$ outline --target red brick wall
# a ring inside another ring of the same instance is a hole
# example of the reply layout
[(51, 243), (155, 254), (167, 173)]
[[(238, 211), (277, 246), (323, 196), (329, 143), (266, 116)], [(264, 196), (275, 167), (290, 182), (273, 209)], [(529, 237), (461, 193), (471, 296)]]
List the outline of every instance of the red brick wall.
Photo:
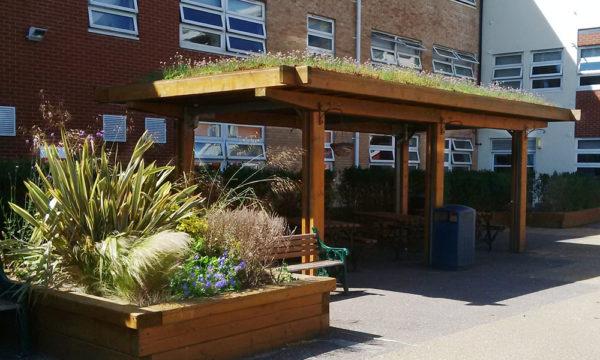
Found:
[(578, 91), (576, 94), (576, 108), (581, 110), (581, 120), (575, 124), (575, 137), (600, 137), (600, 91)]
[(600, 29), (584, 29), (579, 31), (578, 36), (578, 45), (579, 47), (584, 46), (599, 45), (600, 43)]
[[(127, 82), (144, 77), (160, 67), (160, 62), (165, 61), (178, 52), (190, 57), (203, 58), (205, 54), (184, 50), (179, 47), (179, 1), (138, 1), (139, 8), (138, 23), (140, 40), (131, 40), (88, 32), (88, 1), (9, 1), (2, 4), (4, 20), (0, 24), (0, 39), (3, 49), (0, 59), (0, 105), (16, 107), (17, 127), (28, 128), (42, 119), (38, 110), (40, 103), (39, 92), (42, 88), (48, 97), (55, 103), (62, 99), (65, 107), (73, 116), (72, 127), (83, 128), (96, 125), (98, 130), (102, 128), (101, 118), (97, 122), (98, 114), (125, 114), (122, 106), (96, 104), (93, 100), (93, 88)], [(16, 157), (28, 154), (29, 149), (23, 136), (11, 137), (0, 137), (0, 157)], [(157, 145), (149, 154), (149, 158), (167, 161), (171, 159), (175, 146), (175, 136), (174, 121), (169, 121), (167, 127), (167, 145)], [(144, 114), (134, 113), (132, 119), (134, 127), (127, 135), (128, 142), (119, 144), (119, 153), (126, 155), (144, 130)], [(29, 41), (25, 39), (29, 26), (47, 28), (48, 32), (42, 42)]]
[[(0, 26), (0, 41), (3, 46), (3, 54), (0, 58), (0, 106), (15, 106), (17, 110), (17, 127), (28, 128), (41, 120), (39, 92), (42, 88), (49, 98), (57, 102), (60, 98), (73, 117), (72, 127), (102, 129), (101, 114), (125, 114), (123, 106), (96, 104), (93, 100), (93, 88), (128, 82), (141, 78), (160, 67), (160, 62), (167, 60), (177, 52), (187, 57), (199, 59), (210, 55), (179, 48), (179, 1), (139, 1), (138, 27), (140, 41), (89, 33), (87, 1), (64, 0), (39, 2), (23, 1), (9, 1), (3, 4), (4, 19)], [(423, 53), (423, 69), (431, 72), (431, 48), (435, 44), (476, 53), (478, 49), (479, 8), (474, 9), (449, 0), (430, 0), (426, 2), (403, 0), (363, 0), (362, 38), (362, 61), (369, 60), (371, 28), (421, 40), (429, 50)], [(335, 34), (336, 55), (353, 57), (355, 53), (355, 37), (356, 6), (353, 0), (266, 0), (267, 50), (273, 52), (306, 49), (306, 18), (309, 13), (332, 18), (336, 21)], [(167, 121), (167, 144), (155, 146), (149, 157), (163, 162), (171, 160), (175, 153), (175, 121)], [(16, 157), (28, 154), (29, 149), (23, 136), (11, 137), (0, 137), (0, 157)], [(267, 147), (276, 144), (300, 146), (299, 131), (280, 130), (268, 128), (266, 134)], [(121, 155), (127, 155), (144, 129), (144, 114), (133, 112), (130, 119), (133, 129), (127, 133), (127, 144), (118, 144)], [(25, 35), (30, 25), (49, 29), (42, 42), (26, 41)], [(368, 154), (364, 155), (368, 148), (368, 136), (361, 136), (361, 165), (368, 166)], [(336, 158), (336, 169), (354, 163), (353, 155)], [(335, 142), (351, 142), (353, 133), (336, 133)]]

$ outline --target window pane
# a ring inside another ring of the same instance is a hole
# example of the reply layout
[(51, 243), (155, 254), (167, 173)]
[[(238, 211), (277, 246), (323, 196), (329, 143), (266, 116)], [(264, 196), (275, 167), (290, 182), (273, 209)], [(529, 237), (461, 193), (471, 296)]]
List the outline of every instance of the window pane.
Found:
[(334, 156), (333, 152), (331, 148), (325, 148), (324, 152), (325, 156), (324, 155), (325, 160), (329, 160), (332, 161), (334, 160)]
[(383, 62), (391, 64), (395, 64), (396, 62), (395, 57), (393, 52), (388, 52), (376, 49), (372, 49), (372, 60), (377, 61)]
[(240, 0), (228, 0), (228, 11), (236, 13), (242, 15), (252, 17), (263, 18), (263, 7), (259, 4), (249, 2)]
[(228, 138), (241, 139), (245, 139), (262, 140), (262, 128), (258, 127), (247, 126), (229, 125), (228, 134)]
[(507, 68), (505, 69), (495, 69), (494, 72), (494, 78), (518, 77), (522, 76), (521, 75), (521, 68)]
[(333, 46), (333, 40), (309, 34), (308, 37), (308, 44), (309, 46), (328, 50), (332, 50)]
[(532, 88), (534, 89), (549, 88), (557, 88), (561, 86), (561, 79), (559, 78), (553, 78), (549, 79), (537, 79), (532, 81)]
[(381, 34), (372, 34), (371, 42), (371, 46), (382, 48), (387, 50), (394, 51), (395, 47), (394, 38)]
[(380, 161), (393, 161), (394, 159), (394, 152), (390, 150), (371, 150), (370, 152), (371, 160)]
[(200, 5), (206, 5), (219, 8), (222, 8), (222, 4), (221, 0), (191, 0), (192, 1), (197, 3)]
[(208, 25), (223, 28), (222, 15), (214, 13), (183, 6), (183, 14), (184, 20), (186, 20)]
[(600, 76), (584, 76), (580, 77), (580, 86), (587, 86), (600, 84)]
[(333, 33), (333, 23), (329, 21), (326, 21), (310, 17), (308, 19), (308, 29), (319, 31), (327, 33)]
[(600, 71), (600, 61), (592, 62), (587, 62), (584, 60), (582, 60), (580, 64), (580, 71)]
[(577, 168), (577, 173), (580, 174), (588, 175), (589, 176), (600, 177), (600, 168), (589, 168), (585, 167), (587, 168)]
[(420, 63), (419, 59), (412, 56), (404, 55), (399, 53), (397, 56), (399, 65), (409, 67), (420, 67)]
[(221, 126), (218, 124), (211, 124), (199, 123), (195, 130), (195, 134), (196, 136), (217, 137), (221, 137), (221, 130), (220, 132)]
[(522, 55), (520, 54), (513, 54), (515, 55), (510, 55), (496, 56), (495, 61), (495, 65), (498, 66), (516, 64), (521, 64), (522, 60), (521, 59)]
[(578, 154), (577, 157), (577, 162), (580, 163), (600, 163), (600, 154)]
[(474, 149), (470, 140), (458, 139), (454, 139), (453, 141), (454, 149), (456, 150), (467, 151), (471, 151)]
[(511, 158), (512, 158), (511, 154), (494, 154), (494, 166), (511, 166)]
[(556, 65), (535, 66), (532, 69), (532, 75), (546, 75), (559, 74), (561, 71), (561, 65), (559, 64), (554, 64)]
[(111, 6), (116, 6), (126, 8), (135, 9), (135, 1), (133, 0), (94, 0), (95, 3), (100, 3), (105, 4)]
[(182, 41), (187, 41), (202, 45), (211, 46), (219, 48), (221, 47), (221, 35), (210, 32), (184, 27), (182, 27), (182, 31), (181, 38)]
[(133, 17), (126, 16), (92, 10), (91, 12), (92, 20), (92, 24), (102, 26), (131, 31), (134, 32), (135, 30), (135, 23)]
[(435, 61), (433, 63), (434, 67), (434, 71), (441, 72), (443, 72), (451, 74), (453, 73), (452, 65)]
[(600, 151), (600, 140), (579, 140), (578, 143), (578, 149), (599, 149)]
[(595, 47), (597, 48), (592, 48), (582, 49), (581, 52), (581, 58), (592, 57), (600, 57), (600, 47)]
[(260, 41), (255, 41), (243, 38), (236, 37), (232, 36), (228, 36), (230, 46), (230, 50), (239, 50), (258, 53), (259, 52), (263, 52), (265, 51), (264, 47), (264, 43)]
[(535, 154), (527, 154), (527, 167), (533, 167), (534, 165)]
[(510, 139), (498, 139), (496, 140), (492, 140), (492, 151), (511, 151), (512, 149), (512, 140)]
[(410, 151), (409, 154), (409, 161), (414, 162), (419, 162), (419, 159), (418, 152), (414, 151)]
[(389, 135), (371, 135), (370, 138), (370, 145), (375, 146), (392, 146), (393, 144), (393, 137)]
[(230, 17), (228, 17), (229, 26), (230, 30), (235, 30), (253, 34), (264, 36), (264, 29), (262, 23)]
[(409, 148), (414, 148), (418, 147), (418, 138), (414, 136), (409, 139)]
[(504, 80), (506, 81), (498, 81), (498, 85), (503, 87), (516, 89), (520, 89), (521, 87), (521, 82), (520, 80), (508, 81)]
[(458, 153), (454, 152), (456, 153), (452, 153), (452, 162), (455, 163), (466, 163), (470, 164), (472, 162), (470, 153)]
[(260, 158), (264, 157), (263, 149), (262, 145), (237, 144), (228, 144), (228, 155), (232, 157), (241, 157), (256, 158)]
[(223, 158), (223, 153), (222, 144), (218, 143), (195, 142), (194, 147), (194, 158)]
[(325, 131), (325, 139), (324, 141), (327, 145), (328, 142), (329, 144), (333, 143), (333, 131)]
[(450, 161), (450, 154), (448, 153), (444, 153), (444, 163), (449, 163)]
[(468, 68), (457, 66), (455, 66), (455, 71), (457, 75), (468, 77), (474, 77), (473, 71), (472, 68)]
[(452, 59), (456, 58), (456, 57), (453, 52), (445, 49), (439, 48), (435, 48), (435, 51), (439, 56), (452, 58)]
[(448, 150), (450, 149), (451, 140), (449, 139), (445, 139), (445, 149)]
[(557, 61), (561, 60), (561, 57), (562, 51), (552, 51), (554, 52), (534, 53), (533, 57), (533, 61), (536, 62), (553, 61)]

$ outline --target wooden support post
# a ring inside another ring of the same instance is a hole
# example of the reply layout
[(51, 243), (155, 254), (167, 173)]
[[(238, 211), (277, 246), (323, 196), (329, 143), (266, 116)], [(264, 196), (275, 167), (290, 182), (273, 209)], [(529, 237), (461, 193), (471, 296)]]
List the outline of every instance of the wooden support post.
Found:
[(425, 227), (424, 248), (425, 262), (428, 266), (431, 262), (431, 245), (433, 229), (433, 219), (434, 209), (443, 205), (444, 195), (444, 153), (445, 129), (443, 124), (438, 123), (429, 125), (427, 131), (426, 160), (427, 164), (426, 173), (425, 206), (424, 212), (425, 218)]
[(511, 218), (510, 241), (510, 251), (517, 253), (525, 251), (526, 235), (526, 219), (527, 185), (527, 131), (514, 131), (512, 134), (512, 167), (511, 190)]
[[(324, 224), (325, 167), (324, 158), (325, 122), (324, 114), (317, 112), (308, 112), (303, 122), (302, 143), (303, 147), (302, 164), (302, 182), (303, 186), (302, 201), (302, 233), (308, 233), (312, 232), (312, 227), (316, 227), (319, 232), (321, 239), (325, 239)], [(302, 262), (308, 262), (318, 260), (313, 256), (306, 256), (302, 258)], [(316, 269), (305, 272), (310, 275), (316, 275)]]
[(409, 139), (406, 129), (403, 133), (395, 136), (395, 210), (396, 214), (408, 214), (408, 174), (409, 170), (408, 166), (409, 162)]
[(194, 115), (186, 109), (183, 118), (177, 119), (177, 169), (180, 174), (193, 172), (194, 166), (194, 134), (195, 124)]

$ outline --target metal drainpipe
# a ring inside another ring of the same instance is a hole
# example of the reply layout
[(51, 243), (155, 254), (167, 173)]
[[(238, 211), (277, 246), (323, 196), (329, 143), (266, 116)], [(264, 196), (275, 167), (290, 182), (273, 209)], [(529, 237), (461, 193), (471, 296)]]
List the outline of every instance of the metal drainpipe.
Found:
[[(356, 58), (359, 63), (361, 62), (361, 29), (362, 5), (361, 0), (356, 0)], [(355, 132), (354, 137), (354, 153), (355, 151), (354, 158), (355, 156), (354, 163), (355, 167), (359, 168), (359, 132)]]

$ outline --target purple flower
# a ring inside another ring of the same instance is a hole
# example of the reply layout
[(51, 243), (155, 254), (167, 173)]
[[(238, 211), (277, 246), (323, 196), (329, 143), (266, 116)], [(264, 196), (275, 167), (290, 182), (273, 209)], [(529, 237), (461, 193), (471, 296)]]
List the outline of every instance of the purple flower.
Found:
[(214, 266), (210, 265), (207, 267), (207, 269), (209, 272), (212, 271), (213, 267)]
[(86, 133), (82, 130), (79, 132), (80, 136), (84, 136), (85, 134)]
[(198, 260), (199, 259), (199, 255), (197, 253), (194, 258), (194, 259)]
[(183, 284), (182, 288), (183, 290), (187, 290), (188, 287), (187, 284)]
[(194, 287), (198, 284), (196, 282), (195, 280), (192, 284)]
[(209, 289), (211, 287), (212, 283), (209, 281), (207, 281), (205, 285), (205, 289)]
[(55, 133), (51, 133), (50, 136), (53, 137), (55, 136)]
[(190, 292), (188, 291), (184, 291), (184, 296), (189, 296)]
[(244, 261), (242, 261), (239, 265), (241, 268), (242, 269), (246, 267), (246, 262)]
[(229, 251), (225, 251), (223, 255), (223, 257), (227, 257), (229, 253), (227, 252)]

